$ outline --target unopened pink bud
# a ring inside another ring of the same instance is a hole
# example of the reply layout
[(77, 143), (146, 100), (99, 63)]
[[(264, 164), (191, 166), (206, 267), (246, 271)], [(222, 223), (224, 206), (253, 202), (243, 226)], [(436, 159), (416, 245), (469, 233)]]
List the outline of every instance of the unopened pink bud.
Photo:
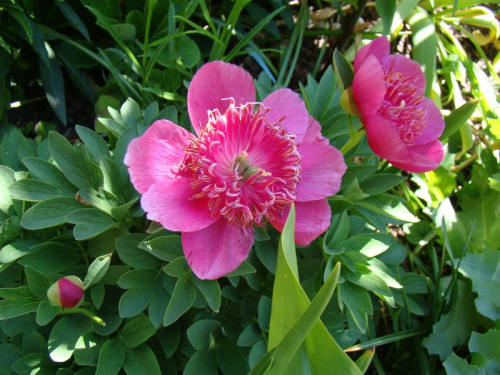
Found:
[(79, 305), (83, 299), (84, 293), (83, 284), (81, 280), (75, 276), (67, 276), (60, 279), (49, 288), (47, 292), (47, 296), (49, 301), (54, 304), (64, 307), (70, 308), (75, 307)]

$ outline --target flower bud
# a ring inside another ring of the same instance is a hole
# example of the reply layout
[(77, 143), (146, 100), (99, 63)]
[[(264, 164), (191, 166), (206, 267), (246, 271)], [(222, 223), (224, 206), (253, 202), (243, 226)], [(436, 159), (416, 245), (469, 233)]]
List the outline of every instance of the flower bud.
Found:
[(342, 92), (340, 99), (340, 105), (343, 110), (348, 113), (355, 116), (360, 117), (359, 111), (354, 102), (352, 95), (352, 88), (350, 87), (348, 88)]
[(78, 306), (82, 302), (84, 294), (83, 283), (78, 277), (74, 276), (67, 276), (60, 279), (49, 288), (47, 292), (47, 296), (49, 301), (55, 305), (70, 308)]

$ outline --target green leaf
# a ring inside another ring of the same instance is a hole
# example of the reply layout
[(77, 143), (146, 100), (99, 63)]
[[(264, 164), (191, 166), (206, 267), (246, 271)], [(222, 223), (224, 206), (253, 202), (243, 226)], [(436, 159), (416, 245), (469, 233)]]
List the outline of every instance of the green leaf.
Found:
[(18, 287), (20, 288), (8, 289), (0, 289), (0, 296), (4, 298), (4, 299), (0, 301), (0, 320), (7, 319), (30, 313), (36, 311), (40, 302), (40, 300), (34, 296), (28, 287)]
[(126, 350), (126, 356), (125, 361), (123, 367), (125, 371), (128, 375), (161, 375), (161, 371), (158, 362), (154, 353), (148, 345), (143, 344), (138, 347)]
[(372, 211), (377, 214), (401, 221), (406, 222), (410, 222), (414, 223), (420, 220), (412, 214), (403, 204), (393, 197), (388, 195), (380, 195), (378, 196), (372, 196), (365, 200), (356, 202), (355, 205), (358, 207)]
[(182, 250), (181, 237), (176, 235), (170, 236), (163, 236), (141, 242), (138, 246), (140, 248), (146, 250), (156, 257), (162, 260), (166, 261), (171, 262), (180, 257), (184, 255)]
[(34, 42), (33, 33), (30, 26), (30, 19), (24, 12), (23, 8), (18, 5), (14, 3), (5, 3), (7, 4), (2, 4), (8, 12), (19, 24), (26, 35), (27, 38), (30, 44)]
[(480, 101), (479, 98), (475, 100), (470, 100), (465, 103), (451, 112), (445, 119), (445, 128), (440, 138), (441, 141), (444, 141), (466, 124), (468, 120), (472, 115)]
[(178, 258), (166, 265), (163, 269), (164, 272), (168, 275), (174, 277), (180, 277), (186, 274), (191, 272), (190, 268), (184, 256)]
[(437, 354), (443, 360), (453, 353), (453, 347), (462, 344), (470, 334), (477, 324), (476, 312), (474, 305), (472, 292), (466, 282), (461, 280), (457, 280), (457, 297), (450, 311), (442, 315), (438, 322), (433, 325), (432, 333), (422, 341), (422, 345), (427, 348), (430, 354)]
[(190, 326), (187, 331), (187, 336), (191, 344), (197, 350), (202, 350), (214, 344), (216, 340), (217, 335), (221, 334), (221, 326), (219, 322), (215, 320), (209, 319), (204, 319), (197, 321)]
[(43, 274), (28, 266), (29, 267), (25, 267), (25, 272), (28, 283), (28, 285), (35, 296), (43, 300), (47, 299), (47, 291), (53, 283), (51, 278)]
[(99, 352), (102, 346), (107, 339), (100, 335), (92, 331), (90, 331), (81, 336), (78, 341), (76, 345), (74, 353), (74, 357), (75, 363), (81, 366), (96, 366), (98, 362)]
[(369, 295), (366, 289), (348, 282), (345, 282), (339, 285), (339, 298), (346, 307), (348, 315), (350, 316), (358, 328), (361, 333), (366, 332), (368, 321), (368, 316), (373, 313), (372, 303)]
[(351, 86), (353, 81), (354, 75), (353, 68), (351, 64), (347, 60), (336, 48), (333, 54), (333, 63), (336, 79), (339, 85), (339, 88), (341, 92)]
[(383, 24), (383, 35), (389, 35), (391, 31), (391, 28), (394, 17), (396, 10), (396, 0), (376, 0), (376, 8), (378, 13), (381, 17)]
[(34, 247), (38, 242), (35, 240), (15, 240), (7, 245), (3, 247), (0, 251), (0, 263), (9, 263), (14, 261), (34, 251)]
[(94, 159), (99, 163), (101, 156), (105, 156), (109, 157), (109, 149), (107, 144), (105, 140), (99, 134), (92, 130), (86, 127), (80, 125), (76, 125), (75, 129), (87, 148)]
[(118, 227), (117, 223), (114, 219), (97, 209), (91, 208), (87, 208), (74, 211), (66, 216), (66, 221), (77, 225), (74, 228), (74, 235), (75, 239), (80, 241), (95, 237), (100, 234), (110, 229)]
[(224, 375), (235, 375), (244, 374), (248, 373), (245, 357), (240, 349), (235, 342), (225, 337), (219, 337), (216, 342), (216, 356), (218, 364)]
[(125, 273), (118, 281), (119, 286), (125, 289), (129, 289), (121, 297), (119, 303), (119, 313), (122, 318), (132, 317), (143, 311), (149, 303), (156, 284), (157, 270), (137, 269)]
[(73, 198), (65, 197), (57, 197), (45, 200), (38, 203), (26, 211), (21, 220), (21, 224), (25, 229), (34, 230), (52, 227), (65, 223), (67, 215), (77, 210), (84, 208), (85, 206)]
[[(69, 181), (81, 189), (88, 188), (96, 188), (101, 184), (102, 178), (102, 173), (97, 165), (86, 156), (82, 144), (77, 148), (72, 147), (70, 143), (60, 133), (50, 132), (48, 138), (50, 154)], [(76, 151), (80, 148), (80, 152)]]
[(323, 247), (325, 251), (329, 254), (335, 254), (343, 252), (345, 249), (341, 245), (343, 241), (347, 238), (350, 226), (348, 215), (346, 210), (341, 213), (332, 216), (331, 224), (324, 238)]
[(123, 262), (135, 268), (142, 269), (154, 269), (159, 267), (159, 262), (147, 252), (143, 250), (139, 246), (146, 237), (146, 235), (135, 233), (120, 237), (116, 241), (118, 255)]
[(67, 192), (69, 196), (75, 196), (78, 189), (74, 186), (56, 166), (44, 160), (37, 158), (31, 157), (29, 158), (24, 158), (23, 162), (29, 170), (31, 176), (36, 179), (42, 181)]
[(23, 134), (19, 128), (15, 127), (7, 134), (3, 135), (3, 139), (1, 145), (1, 150), (0, 148), (2, 164), (4, 164), (3, 168), (10, 168), (16, 171), (23, 170), (22, 164), (20, 158), (20, 154), (21, 150), (30, 150), (27, 138)]
[(99, 257), (95, 259), (89, 267), (87, 273), (83, 282), (83, 287), (85, 290), (96, 284), (103, 278), (107, 271), (109, 267), (111, 260), (111, 254), (107, 254), (109, 255), (104, 255)]
[(184, 273), (177, 281), (172, 296), (165, 313), (164, 321), (164, 325), (167, 326), (178, 320), (193, 304), (196, 298), (196, 288), (192, 279), (191, 273)]
[(70, 244), (68, 244), (50, 241), (37, 245), (32, 253), (26, 255), (17, 261), (18, 263), (26, 267), (29, 266), (33, 268), (39, 272), (49, 274), (63, 272), (81, 260), (81, 254), (78, 248)]
[(22, 229), (20, 226), (20, 219), (16, 216), (11, 216), (3, 222), (0, 228), (0, 246), (14, 239), (22, 234)]
[(182, 36), (175, 39), (175, 45), (174, 62), (183, 67), (188, 69), (192, 68), (196, 66), (200, 60), (201, 56), (200, 51), (197, 44), (190, 38), (186, 36)]
[(406, 177), (387, 173), (381, 173), (377, 174), (374, 174), (366, 178), (361, 180), (359, 185), (365, 194), (374, 195), (383, 193), (397, 185), (406, 180)]
[(479, 366), (469, 365), (467, 361), (459, 357), (453, 352), (443, 363), (443, 365), (446, 370), (447, 374), (473, 375), (482, 375), (486, 373), (480, 371)]
[(201, 280), (196, 277), (193, 277), (193, 281), (196, 286), (202, 293), (210, 307), (214, 312), (218, 312), (220, 307), (221, 301), (221, 290), (219, 284), (217, 280)]
[(66, 107), (65, 96), (64, 81), (61, 69), (54, 52), (48, 42), (44, 42), (48, 57), (48, 61), (40, 60), (39, 66), (42, 85), (46, 93), (47, 99), (52, 108), (61, 122), (65, 125), (67, 120), (66, 115)]
[(433, 84), (436, 76), (436, 64), (435, 60), (438, 53), (437, 48), (438, 42), (434, 24), (429, 14), (419, 7), (418, 7), (409, 14), (408, 23), (412, 31), (412, 44), (413, 48), (412, 53), (412, 58), (420, 64), (424, 72), (426, 79), (426, 85), (425, 94), (428, 98), (431, 96)]
[(62, 191), (55, 187), (47, 183), (38, 180), (30, 179), (22, 179), (12, 184), (9, 188), (12, 198), (25, 201), (29, 201), (36, 202), (56, 197), (67, 196), (71, 197), (75, 196)]
[(469, 342), (469, 350), (473, 353), (480, 353), (488, 360), (500, 362), (500, 349), (498, 344), (500, 341), (500, 331), (495, 329), (491, 329), (486, 332), (487, 333), (481, 334), (477, 332), (472, 332)]
[(86, 188), (78, 191), (77, 196), (78, 200), (86, 204), (94, 207), (110, 215), (114, 207), (116, 207), (118, 203), (117, 204), (116, 198), (109, 193), (99, 188), (99, 192), (93, 189)]
[(10, 194), (9, 187), (15, 180), (14, 171), (6, 166), (0, 165), (0, 211), (1, 211), (9, 216), (9, 211), (13, 203)]
[(89, 35), (84, 23), (77, 14), (68, 3), (63, 0), (55, 0), (56, 5), (70, 23), (73, 27), (77, 30), (89, 41), (91, 41)]
[(473, 282), (476, 286), (478, 297), (475, 302), (478, 312), (491, 319), (494, 321), (500, 319), (500, 296), (496, 292), (500, 286), (500, 263), (496, 269), (491, 278), (488, 282), (484, 283), (476, 283), (474, 280)]
[(33, 353), (25, 356), (19, 360), (15, 362), (12, 366), (15, 371), (19, 374), (27, 374), (48, 375), (52, 375), (56, 373), (58, 366), (51, 360), (47, 354), (41, 353)]
[(156, 327), (154, 327), (150, 320), (147, 316), (142, 315), (135, 318), (130, 321), (122, 328), (121, 333), (121, 338), (126, 345), (130, 348), (136, 347), (148, 340), (156, 331)]
[(277, 268), (273, 294), (273, 299), (268, 346), (270, 350), (266, 356), (253, 368), (250, 374), (276, 374), (285, 372), (289, 374), (297, 373), (304, 366), (308, 366), (313, 374), (360, 374), (359, 370), (332, 338), (319, 318), (330, 300), (336, 285), (340, 269), (338, 265), (310, 304), (307, 297), (299, 282), (294, 240), (295, 210), (292, 206), (280, 239)]
[(121, 197), (123, 193), (123, 186), (119, 169), (115, 162), (105, 155), (100, 158), (100, 167), (103, 173), (103, 185), (104, 189), (112, 193), (118, 197)]
[(96, 375), (117, 375), (122, 367), (125, 361), (125, 349), (120, 339), (112, 339), (105, 342), (101, 349), (97, 366)]
[(60, 313), (61, 309), (61, 307), (54, 305), (48, 301), (44, 300), (46, 301), (41, 301), (38, 307), (37, 312), (36, 320), (39, 325), (42, 326), (46, 325), (56, 316)]
[(159, 276), (153, 290), (151, 299), (148, 310), (148, 314), (152, 324), (156, 327), (159, 327), (163, 322), (164, 317), (168, 304), (170, 300), (170, 294), (166, 290), (164, 286), (168, 279), (167, 275), (163, 275)]
[(48, 340), (48, 348), (51, 359), (56, 362), (64, 362), (71, 358), (76, 347), (76, 345), (80, 337), (91, 330), (91, 324), (89, 319), (76, 315), (67, 315), (60, 319), (53, 327)]
[(215, 353), (213, 349), (208, 348), (196, 352), (189, 360), (183, 373), (183, 375), (196, 375), (200, 374), (209, 375), (218, 375), (217, 367), (217, 363)]
[(13, 371), (12, 365), (18, 360), (22, 357), (20, 352), (16, 345), (9, 343), (0, 343), (0, 373), (5, 374), (9, 374)]

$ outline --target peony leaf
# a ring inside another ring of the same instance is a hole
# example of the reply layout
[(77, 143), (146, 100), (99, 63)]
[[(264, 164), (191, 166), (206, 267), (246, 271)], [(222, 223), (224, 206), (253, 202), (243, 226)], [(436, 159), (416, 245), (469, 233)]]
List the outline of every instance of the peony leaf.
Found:
[(66, 220), (66, 216), (75, 211), (86, 207), (74, 198), (64, 197), (55, 197), (40, 202), (35, 205), (26, 211), (21, 220), (21, 226), (26, 229), (33, 230), (47, 228), (59, 225), (67, 222)]
[(51, 359), (55, 362), (64, 362), (71, 358), (76, 347), (76, 345), (80, 337), (91, 330), (91, 324), (89, 319), (85, 318), (83, 319), (77, 315), (68, 315), (59, 320), (53, 327), (48, 340), (48, 348)]
[(307, 297), (299, 282), (294, 240), (295, 209), (292, 208), (282, 233), (279, 246), (277, 270), (273, 293), (273, 300), (268, 345), (269, 351), (252, 370), (250, 374), (278, 374), (285, 373), (289, 374), (302, 373), (302, 369), (308, 368), (312, 374), (329, 374), (333, 373), (362, 374), (355, 365), (332, 338), (319, 318), (332, 296), (341, 268), (337, 266), (311, 303)]
[(467, 121), (471, 116), (479, 103), (479, 99), (467, 101), (466, 103), (452, 111), (445, 119), (445, 129), (442, 134), (440, 138), (441, 141), (444, 141), (466, 124)]
[(118, 374), (125, 361), (125, 349), (120, 339), (117, 338), (106, 341), (102, 347), (100, 352), (99, 357), (96, 373), (96, 375), (114, 375)]
[(436, 79), (436, 62), (435, 62), (437, 54), (437, 35), (434, 24), (429, 14), (417, 6), (409, 15), (408, 22), (412, 31), (412, 42), (413, 48), (412, 55), (412, 59), (418, 62), (421, 66), (426, 78), (426, 85), (425, 96), (431, 97), (434, 82)]

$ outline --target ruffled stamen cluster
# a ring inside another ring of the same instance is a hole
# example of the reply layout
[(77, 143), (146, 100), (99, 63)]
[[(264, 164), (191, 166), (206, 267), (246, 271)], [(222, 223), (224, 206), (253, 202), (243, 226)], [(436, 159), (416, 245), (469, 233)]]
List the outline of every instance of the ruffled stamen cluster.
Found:
[(209, 197), (209, 206), (212, 216), (220, 214), (230, 223), (239, 222), (245, 227), (252, 226), (263, 226), (266, 222), (274, 219), (276, 215), (282, 216), (284, 210), (295, 200), (297, 185), (300, 179), (301, 159), (295, 140), (295, 136), (288, 133), (282, 125), (282, 119), (271, 124), (265, 117), (270, 110), (260, 103), (248, 103), (239, 107), (235, 107), (234, 100), (230, 98), (231, 104), (223, 115), (217, 110), (209, 112), (209, 121), (205, 128), (201, 130), (198, 138), (191, 138), (190, 146), (184, 149), (186, 155), (179, 171), (180, 176), (192, 178), (193, 198)]
[(423, 133), (427, 119), (427, 111), (421, 106), (422, 99), (422, 95), (414, 84), (414, 78), (406, 76), (399, 72), (395, 72), (390, 68), (385, 75), (385, 81), (386, 89), (384, 98), (378, 114), (390, 121), (397, 129), (400, 137), (402, 141), (409, 145), (413, 145), (415, 140)]

